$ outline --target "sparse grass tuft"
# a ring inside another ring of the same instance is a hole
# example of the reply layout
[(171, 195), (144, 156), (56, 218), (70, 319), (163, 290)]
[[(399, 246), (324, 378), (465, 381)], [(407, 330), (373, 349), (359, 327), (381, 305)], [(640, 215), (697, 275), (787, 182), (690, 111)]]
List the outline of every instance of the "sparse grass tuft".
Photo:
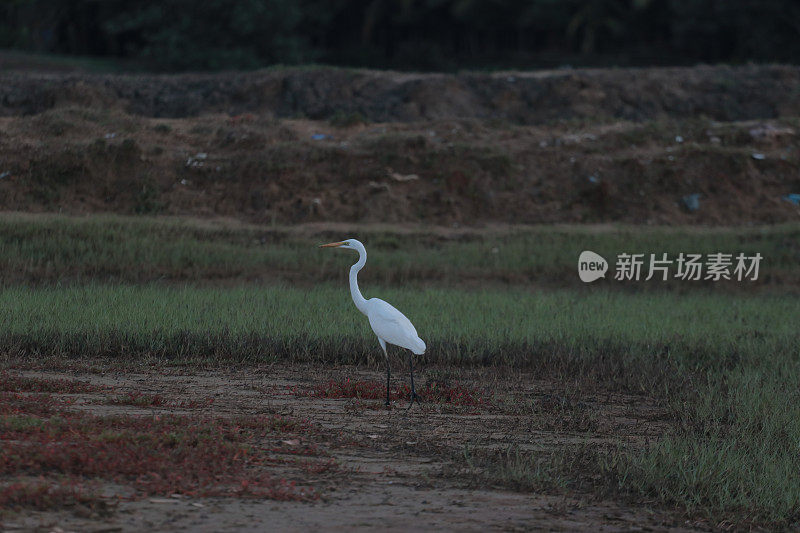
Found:
[(108, 403), (115, 405), (126, 405), (142, 407), (162, 407), (166, 405), (167, 401), (163, 396), (156, 394), (152, 395), (143, 393), (139, 391), (134, 391), (122, 394), (110, 398)]
[(497, 486), (526, 491), (562, 492), (567, 489), (586, 490), (592, 483), (586, 480), (586, 476), (597, 470), (596, 466), (597, 462), (593, 452), (585, 444), (572, 449), (567, 449), (535, 452), (521, 450), (517, 445), (498, 451), (474, 450), (466, 447), (459, 462), (466, 467), (466, 474), (472, 478), (475, 483), (483, 484), (487, 483)]
[(0, 371), (0, 391), (23, 392), (34, 392), (67, 394), (90, 393), (104, 390), (106, 388), (82, 381), (64, 379), (42, 378), (16, 376)]
[(110, 510), (110, 501), (84, 489), (74, 484), (58, 483), (50, 483), (41, 481), (33, 482), (14, 482), (4, 486), (0, 485), (0, 513), (5, 510), (33, 509), (43, 511), (52, 511), (64, 508), (70, 508), (81, 505), (103, 514)]
[(346, 112), (342, 110), (338, 110), (330, 117), (329, 122), (332, 126), (339, 128), (349, 128), (360, 124), (364, 124), (368, 123), (368, 119), (361, 113), (357, 111)]
[(210, 397), (205, 398), (188, 400), (170, 400), (159, 394), (149, 394), (138, 391), (132, 391), (107, 398), (109, 404), (116, 405), (126, 405), (140, 407), (157, 407), (187, 409), (201, 408), (211, 406), (215, 399)]

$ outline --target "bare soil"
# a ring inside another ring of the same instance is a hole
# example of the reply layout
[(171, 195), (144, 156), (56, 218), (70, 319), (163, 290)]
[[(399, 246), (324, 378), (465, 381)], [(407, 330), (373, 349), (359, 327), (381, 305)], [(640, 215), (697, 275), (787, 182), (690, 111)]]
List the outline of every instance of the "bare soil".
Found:
[(800, 68), (779, 66), (754, 66), (442, 75), (425, 75), (327, 69), (295, 69), (207, 75), (149, 76), (19, 72), (0, 73), (0, 163), (0, 210), (79, 213), (112, 212), (227, 217), (260, 224), (333, 222), (478, 226), (490, 224), (572, 223), (697, 224), (724, 225), (797, 221), (800, 209), (784, 196), (800, 192)]
[[(656, 124), (617, 123), (613, 125), (505, 127), (459, 121), (406, 124), (361, 124), (346, 128), (305, 120), (273, 120), (259, 115), (240, 119), (219, 115), (161, 121), (101, 109), (61, 107), (33, 117), (0, 118), (0, 210), (86, 214), (104, 212), (232, 218), (258, 224), (285, 224), (329, 222), (460, 225), (555, 223), (714, 224), (778, 223), (799, 220), (800, 210), (783, 196), (800, 191), (800, 141), (795, 127), (779, 122)], [(684, 198), (698, 194), (699, 208), (690, 211)]]
[[(513, 447), (545, 454), (585, 446), (598, 449), (617, 439), (636, 447), (668, 430), (670, 423), (665, 410), (648, 397), (618, 394), (592, 386), (578, 388), (572, 383), (543, 382), (528, 374), (484, 369), (447, 374), (434, 369), (418, 373), (419, 384), (435, 379), (476, 387), (493, 386), (480, 389), (492, 402), (478, 406), (425, 401), (406, 411), (407, 401), (399, 400), (387, 409), (382, 401), (353, 398), (328, 398), (307, 394), (327, 382), (374, 380), (383, 383), (384, 373), (347, 367), (327, 369), (278, 366), (223, 371), (149, 370), (134, 372), (97, 367), (67, 372), (24, 371), (27, 377), (80, 379), (119, 392), (151, 394), (207, 405), (193, 411), (223, 417), (264, 413), (281, 414), (308, 421), (318, 428), (320, 442), (341, 467), (334, 479), (309, 473), (302, 481), (320, 490), (323, 499), (315, 502), (291, 502), (230, 498), (193, 498), (178, 494), (159, 497), (114, 497), (121, 493), (111, 485), (105, 489), (114, 511), (106, 516), (68, 509), (47, 512), (23, 510), (3, 515), (0, 525), (4, 530), (125, 531), (217, 531), (234, 530), (383, 529), (400, 531), (413, 529), (602, 531), (671, 531), (707, 529), (710, 524), (688, 521), (678, 513), (662, 508), (599, 497), (585, 491), (531, 490), (513, 491), (490, 482), (473, 471), (464, 471), (463, 450), (506, 450)], [(71, 408), (106, 415), (156, 416), (170, 412), (184, 414), (192, 409), (111, 405), (106, 392), (70, 395), (76, 401)], [(408, 379), (398, 373), (394, 381)]]

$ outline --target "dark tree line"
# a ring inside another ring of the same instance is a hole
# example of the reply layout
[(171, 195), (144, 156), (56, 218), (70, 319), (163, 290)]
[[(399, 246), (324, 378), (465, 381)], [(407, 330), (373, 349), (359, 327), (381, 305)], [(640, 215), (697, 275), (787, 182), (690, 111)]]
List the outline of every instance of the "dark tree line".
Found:
[(0, 47), (64, 54), (125, 58), (142, 67), (162, 70), (252, 68), (278, 63), (292, 64), (314, 62), (358, 66), (445, 70), (458, 68), (555, 66), (560, 64), (597, 65), (676, 64), (701, 62), (800, 62), (800, 3), (796, 0), (227, 0), (3, 0), (0, 4)]

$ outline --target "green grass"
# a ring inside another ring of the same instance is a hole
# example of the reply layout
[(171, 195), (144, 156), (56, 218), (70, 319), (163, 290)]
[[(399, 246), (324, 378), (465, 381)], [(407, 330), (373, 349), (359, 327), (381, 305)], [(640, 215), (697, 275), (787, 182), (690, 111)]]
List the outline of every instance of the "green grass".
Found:
[(741, 520), (787, 525), (798, 520), (800, 503), (800, 481), (796, 478), (800, 462), (796, 455), (796, 441), (792, 450), (778, 447), (787, 439), (777, 439), (775, 433), (743, 433), (727, 438), (714, 437), (703, 439), (690, 435), (668, 436), (644, 451), (623, 456), (617, 466), (621, 487), (653, 496), (662, 501), (681, 505), (691, 513), (714, 517), (735, 516)]
[[(432, 363), (503, 364), (529, 368), (556, 354), (593, 359), (603, 350), (627, 361), (668, 362), (685, 370), (772, 367), (776, 361), (791, 361), (800, 346), (800, 333), (786, 317), (800, 314), (800, 302), (795, 297), (766, 295), (744, 297), (700, 292), (690, 295), (655, 293), (646, 295), (606, 291), (492, 289), (470, 291), (442, 288), (395, 289), (363, 286), (366, 297), (379, 296), (395, 304), (411, 318), (430, 347), (426, 358)], [(211, 358), (223, 354), (239, 360), (323, 360), (353, 362), (380, 355), (372, 330), (353, 305), (345, 283), (308, 288), (257, 286), (229, 288), (202, 287), (93, 285), (40, 288), (13, 287), (0, 290), (0, 316), (5, 342), (35, 343), (47, 338), (39, 349), (69, 355), (113, 353), (123, 339), (130, 354)]]
[(461, 461), (473, 478), (480, 480), (481, 484), (488, 483), (520, 490), (541, 492), (564, 491), (575, 487), (575, 472), (595, 469), (596, 457), (584, 443), (569, 451), (559, 450), (552, 450), (548, 452), (525, 452), (514, 446), (501, 450), (492, 451), (464, 449)]
[[(583, 287), (576, 274), (578, 254), (589, 248), (610, 260), (612, 271), (606, 276), (613, 279), (613, 263), (618, 253), (668, 253), (673, 259), (679, 252), (714, 253), (761, 253), (764, 258), (758, 283), (715, 283), (716, 290), (779, 288), (796, 292), (800, 284), (800, 225), (730, 229), (654, 228), (643, 229), (626, 226), (590, 227), (549, 226), (456, 232), (419, 227), (403, 229), (353, 227), (349, 230), (249, 226), (232, 223), (196, 221), (168, 218), (104, 216), (83, 217), (0, 214), (0, 276), (4, 284), (103, 281), (140, 282), (162, 280), (212, 282), (225, 280), (304, 283), (344, 279), (348, 265), (356, 260), (354, 254), (315, 248), (318, 243), (350, 237), (360, 238), (367, 246), (370, 259), (360, 279), (385, 284), (428, 284), (457, 286), (478, 282), (565, 287)], [(636, 288), (694, 290), (697, 285), (711, 286), (710, 282), (653, 281), (628, 284)], [(619, 286), (611, 279), (599, 281), (594, 285)]]

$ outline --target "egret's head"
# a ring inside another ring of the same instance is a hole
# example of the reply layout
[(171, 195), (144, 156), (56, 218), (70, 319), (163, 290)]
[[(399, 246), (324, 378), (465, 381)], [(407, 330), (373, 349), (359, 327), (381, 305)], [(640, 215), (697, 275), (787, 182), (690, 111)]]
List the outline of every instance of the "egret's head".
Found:
[(319, 247), (324, 248), (334, 247), (339, 248), (357, 250), (356, 244), (358, 241), (354, 239), (347, 239), (347, 240), (320, 245)]

